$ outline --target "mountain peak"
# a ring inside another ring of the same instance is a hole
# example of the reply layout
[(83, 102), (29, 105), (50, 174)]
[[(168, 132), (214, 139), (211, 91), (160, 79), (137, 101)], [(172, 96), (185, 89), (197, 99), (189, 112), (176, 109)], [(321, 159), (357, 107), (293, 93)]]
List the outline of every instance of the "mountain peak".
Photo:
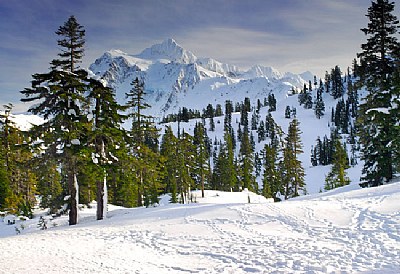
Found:
[(146, 49), (140, 53), (137, 57), (145, 59), (157, 60), (158, 59), (165, 59), (173, 61), (180, 63), (186, 63), (184, 64), (193, 63), (197, 60), (197, 57), (191, 52), (185, 49), (181, 46), (172, 38), (168, 38), (161, 43), (160, 44), (156, 44)]

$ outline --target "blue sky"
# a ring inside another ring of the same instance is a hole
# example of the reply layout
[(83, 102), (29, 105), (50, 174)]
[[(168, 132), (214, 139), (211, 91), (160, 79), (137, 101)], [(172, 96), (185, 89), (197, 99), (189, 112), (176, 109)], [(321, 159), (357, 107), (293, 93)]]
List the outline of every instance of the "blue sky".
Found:
[[(143, 49), (170, 37), (173, 38), (182, 46), (200, 57), (209, 57), (244, 68), (257, 64), (274, 67), (283, 72), (288, 71), (299, 73), (308, 70), (322, 76), (324, 71), (338, 65), (345, 69), (360, 50), (360, 45), (367, 39), (359, 29), (367, 26), (367, 19), (365, 15), (371, 2), (366, 0), (200, 0), (44, 0), (0, 0), (0, 106), (11, 101), (15, 106), (15, 112), (22, 112), (28, 108), (19, 102), (21, 96), (18, 92), (25, 87), (29, 87), (32, 74), (48, 71), (50, 61), (56, 57), (58, 51), (56, 30), (73, 14), (86, 30), (86, 52), (82, 67), (87, 67), (104, 52), (110, 49), (120, 49), (131, 54), (140, 53)], [(398, 10), (396, 6), (396, 14), (399, 18)]]

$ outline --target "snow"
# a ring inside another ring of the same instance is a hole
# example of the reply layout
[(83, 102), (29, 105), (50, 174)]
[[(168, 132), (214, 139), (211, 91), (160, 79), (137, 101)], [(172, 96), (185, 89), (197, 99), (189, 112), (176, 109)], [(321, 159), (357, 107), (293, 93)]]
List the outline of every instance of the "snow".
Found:
[(80, 145), (81, 144), (79, 139), (72, 139), (71, 142), (72, 145)]
[[(199, 58), (181, 46), (173, 39), (169, 38), (159, 44), (154, 45), (135, 55), (131, 55), (119, 50), (112, 50), (105, 53), (89, 67), (95, 76), (103, 76), (110, 86), (116, 89), (117, 98), (121, 104), (124, 100), (125, 93), (131, 89), (130, 83), (137, 77), (144, 80), (146, 92), (148, 93), (146, 100), (152, 107), (151, 115), (161, 117), (166, 114), (173, 112), (177, 113), (179, 108), (184, 107), (201, 110), (210, 103), (223, 105), (226, 100), (230, 100), (234, 102), (243, 101), (245, 96), (252, 99), (258, 95), (258, 98), (267, 96), (270, 91), (288, 93), (293, 87), (302, 88), (304, 83), (309, 83), (299, 75), (291, 73), (283, 74), (272, 67), (254, 66), (247, 71), (230, 64), (225, 64), (211, 58)], [(307, 78), (313, 77), (311, 73), (307, 72), (302, 75)]]
[[(16, 114), (12, 114), (10, 115), (10, 119), (20, 130), (25, 131), (27, 131), (33, 127), (31, 126), (43, 124), (45, 121), (44, 119), (36, 115)], [(0, 111), (0, 113), (3, 113), (3, 111)]]
[[(108, 219), (95, 221), (95, 207), (80, 210), (81, 224), (68, 228), (66, 216), (56, 219), (48, 218), (48, 229), (40, 232), (37, 226), (39, 217), (23, 222), (24, 228), (19, 235), (15, 235), (14, 225), (7, 225), (0, 222), (0, 265), (4, 273), (199, 273), (400, 273), (400, 203), (400, 182), (375, 188), (360, 189), (350, 186), (324, 193), (307, 196), (279, 203), (271, 203), (261, 200), (251, 204), (247, 203), (248, 192), (236, 193), (206, 192), (207, 198), (196, 197), (197, 203), (182, 205), (167, 205), (151, 208), (124, 209), (109, 205)], [(23, 221), (17, 220), (16, 227)]]

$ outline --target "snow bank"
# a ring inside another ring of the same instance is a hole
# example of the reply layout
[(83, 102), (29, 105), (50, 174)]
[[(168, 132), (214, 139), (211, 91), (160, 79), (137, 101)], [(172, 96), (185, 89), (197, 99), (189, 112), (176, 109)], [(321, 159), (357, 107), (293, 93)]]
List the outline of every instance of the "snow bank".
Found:
[(400, 273), (400, 268), (400, 182), (375, 188), (331, 192), (278, 203), (231, 203), (237, 193), (206, 192), (206, 197), (197, 203), (182, 205), (169, 205), (152, 208), (118, 209), (111, 207), (108, 220), (95, 221), (95, 207), (81, 211), (82, 222), (76, 226), (70, 227), (61, 223), (56, 227), (49, 226), (48, 230), (38, 232), (28, 227), (17, 236), (9, 237), (2, 232), (11, 225), (0, 224), (0, 233), (3, 237), (0, 242), (0, 264), (4, 273), (40, 273), (52, 271), (58, 273), (226, 273)]

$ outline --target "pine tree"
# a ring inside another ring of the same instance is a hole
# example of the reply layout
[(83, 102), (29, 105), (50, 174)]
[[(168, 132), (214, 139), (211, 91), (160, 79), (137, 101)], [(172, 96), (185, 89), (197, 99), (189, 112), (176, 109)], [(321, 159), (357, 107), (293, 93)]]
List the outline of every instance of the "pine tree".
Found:
[(177, 166), (177, 188), (180, 195), (180, 202), (184, 204), (189, 202), (189, 194), (191, 189), (194, 185), (194, 181), (192, 176), (195, 164), (194, 160), (195, 158), (195, 147), (193, 144), (193, 137), (184, 131), (178, 139), (178, 142), (176, 158)]
[(11, 160), (10, 146), (10, 134), (14, 126), (14, 125), (10, 119), (11, 112), (13, 105), (9, 104), (4, 106), (4, 114), (0, 113), (0, 130), (2, 142), (1, 140), (0, 145), (0, 208), (4, 209), (7, 208), (12, 208), (9, 202), (12, 196), (12, 191), (10, 183), (10, 176), (11, 172), (10, 165)]
[(291, 117), (291, 110), (290, 106), (286, 106), (285, 113), (285, 118), (290, 119)]
[(276, 111), (276, 107), (277, 101), (273, 93), (272, 93), (268, 95), (268, 99), (269, 111), (271, 112)]
[(323, 89), (321, 85), (317, 90), (317, 97), (315, 102), (314, 111), (317, 118), (319, 119), (324, 115), (325, 109), (325, 104), (322, 97)]
[(331, 95), (335, 98), (333, 99), (337, 99), (343, 96), (344, 92), (344, 86), (342, 78), (342, 74), (341, 70), (339, 66), (335, 66), (331, 73), (331, 78), (330, 76), (332, 86)]
[(278, 165), (278, 150), (275, 146), (266, 144), (263, 151), (264, 159), (263, 164), (264, 168), (263, 181), (262, 179), (263, 184), (262, 195), (267, 198), (274, 198), (275, 201), (277, 201), (277, 193), (282, 191), (282, 180)]
[(395, 95), (394, 82), (394, 77), (399, 61), (399, 43), (396, 36), (399, 29), (399, 22), (393, 13), (394, 9), (394, 3), (387, 0), (378, 0), (372, 2), (371, 6), (368, 10), (367, 16), (369, 20), (368, 26), (362, 30), (368, 38), (366, 43), (361, 45), (362, 52), (357, 55), (361, 61), (358, 68), (360, 76), (359, 84), (366, 86), (368, 93), (360, 106), (359, 119), (358, 121), (360, 141), (362, 145), (362, 159), (364, 160), (363, 175), (364, 185), (371, 186), (376, 186), (392, 179), (395, 172), (395, 161), (391, 144), (396, 137), (391, 134), (395, 133), (396, 116), (392, 116), (389, 111), (392, 107), (392, 102)]
[(257, 193), (258, 189), (255, 179), (253, 175), (254, 167), (254, 156), (253, 151), (250, 140), (249, 131), (244, 129), (240, 149), (239, 157), (240, 165), (240, 173), (241, 181), (243, 188), (247, 188), (249, 190)]
[(350, 179), (347, 176), (345, 170), (349, 168), (349, 162), (345, 146), (340, 143), (339, 139), (335, 139), (334, 142), (333, 165), (331, 170), (328, 174), (325, 179), (325, 187), (324, 185), (325, 190), (330, 190), (339, 187), (347, 185), (350, 183)]
[(290, 197), (294, 197), (299, 196), (299, 190), (304, 189), (305, 185), (304, 176), (305, 176), (304, 169), (300, 160), (297, 158), (299, 154), (303, 153), (301, 140), (300, 136), (301, 132), (299, 127), (299, 123), (297, 119), (293, 119), (289, 125), (288, 134), (285, 139), (286, 143), (283, 153), (284, 159), (283, 158), (284, 171), (285, 175), (283, 180), (285, 184), (285, 199)]
[(125, 109), (116, 102), (114, 91), (110, 88), (104, 86), (102, 82), (95, 80), (91, 80), (91, 89), (88, 95), (88, 99), (94, 101), (94, 108), (92, 111), (93, 116), (92, 126), (92, 130), (90, 133), (90, 138), (95, 148), (91, 158), (95, 165), (99, 167), (99, 173), (101, 174), (96, 180), (97, 216), (97, 220), (103, 219), (106, 215), (108, 197), (107, 196), (107, 168), (113, 163), (117, 162), (119, 160), (114, 155), (116, 148), (122, 146), (124, 134), (124, 131), (120, 128), (125, 117), (119, 113), (121, 111)]
[(2, 166), (0, 169), (0, 178), (1, 176), (0, 188), (2, 192), (0, 195), (0, 207), (5, 208), (12, 213), (26, 216), (32, 219), (32, 209), (36, 201), (35, 197), (37, 180), (32, 165), (33, 156), (31, 151), (31, 147), (28, 144), (28, 138), (27, 134), (19, 130), (11, 120), (12, 103), (4, 106), (5, 110), (0, 116), (0, 132), (2, 141), (0, 145), (0, 162)]
[(169, 126), (165, 130), (165, 132), (162, 137), (161, 146), (160, 152), (165, 161), (165, 166), (166, 172), (164, 177), (163, 182), (165, 186), (165, 193), (171, 193), (171, 203), (178, 203), (177, 188), (177, 157), (176, 157), (178, 150), (178, 139), (174, 135), (171, 127)]
[(134, 170), (137, 176), (137, 205), (140, 206), (144, 205), (147, 206), (158, 202), (157, 195), (158, 191), (161, 190), (161, 176), (162, 172), (161, 163), (161, 159), (157, 149), (156, 151), (152, 150), (146, 143), (146, 136), (154, 135), (153, 139), (158, 139), (158, 131), (154, 125), (153, 118), (152, 116), (144, 114), (144, 111), (151, 106), (145, 102), (145, 96), (144, 83), (136, 77), (131, 84), (133, 88), (125, 95), (128, 100), (126, 106), (124, 107), (130, 111), (128, 117), (132, 118), (132, 125), (129, 133), (131, 138), (131, 152), (135, 157), (133, 161)]
[(208, 160), (210, 156), (207, 146), (208, 139), (204, 125), (204, 124), (200, 123), (196, 123), (194, 131), (194, 135), (195, 155), (195, 169), (196, 185), (199, 186), (202, 192), (202, 197), (204, 198), (205, 183), (208, 177), (208, 173), (211, 171), (208, 168)]
[(264, 121), (261, 121), (259, 126), (257, 130), (258, 138), (258, 143), (259, 143), (265, 140), (266, 136), (265, 135), (265, 130)]
[(34, 114), (42, 115), (48, 121), (39, 127), (48, 153), (55, 153), (53, 156), (58, 158), (67, 176), (68, 193), (70, 197), (69, 202), (69, 224), (74, 226), (78, 221), (78, 198), (79, 192), (77, 178), (77, 165), (79, 150), (83, 148), (87, 122), (83, 107), (87, 104), (83, 93), (88, 89), (87, 72), (78, 66), (84, 54), (85, 35), (85, 31), (82, 26), (78, 23), (73, 15), (55, 32), (60, 38), (57, 43), (61, 48), (61, 53), (58, 54), (59, 59), (54, 59), (51, 63), (51, 72), (42, 74), (33, 74), (32, 88), (25, 88), (21, 93), (27, 97), (20, 100), (24, 102), (29, 102), (40, 100), (38, 104), (32, 106), (28, 111)]
[(142, 145), (145, 140), (145, 132), (152, 129), (151, 125), (153, 117), (142, 113), (151, 106), (145, 102), (145, 98), (146, 93), (144, 89), (144, 83), (136, 77), (131, 83), (132, 88), (126, 95), (127, 102), (124, 109), (128, 109), (130, 112), (127, 116), (132, 119), (131, 131), (130, 133), (132, 138), (135, 145)]

